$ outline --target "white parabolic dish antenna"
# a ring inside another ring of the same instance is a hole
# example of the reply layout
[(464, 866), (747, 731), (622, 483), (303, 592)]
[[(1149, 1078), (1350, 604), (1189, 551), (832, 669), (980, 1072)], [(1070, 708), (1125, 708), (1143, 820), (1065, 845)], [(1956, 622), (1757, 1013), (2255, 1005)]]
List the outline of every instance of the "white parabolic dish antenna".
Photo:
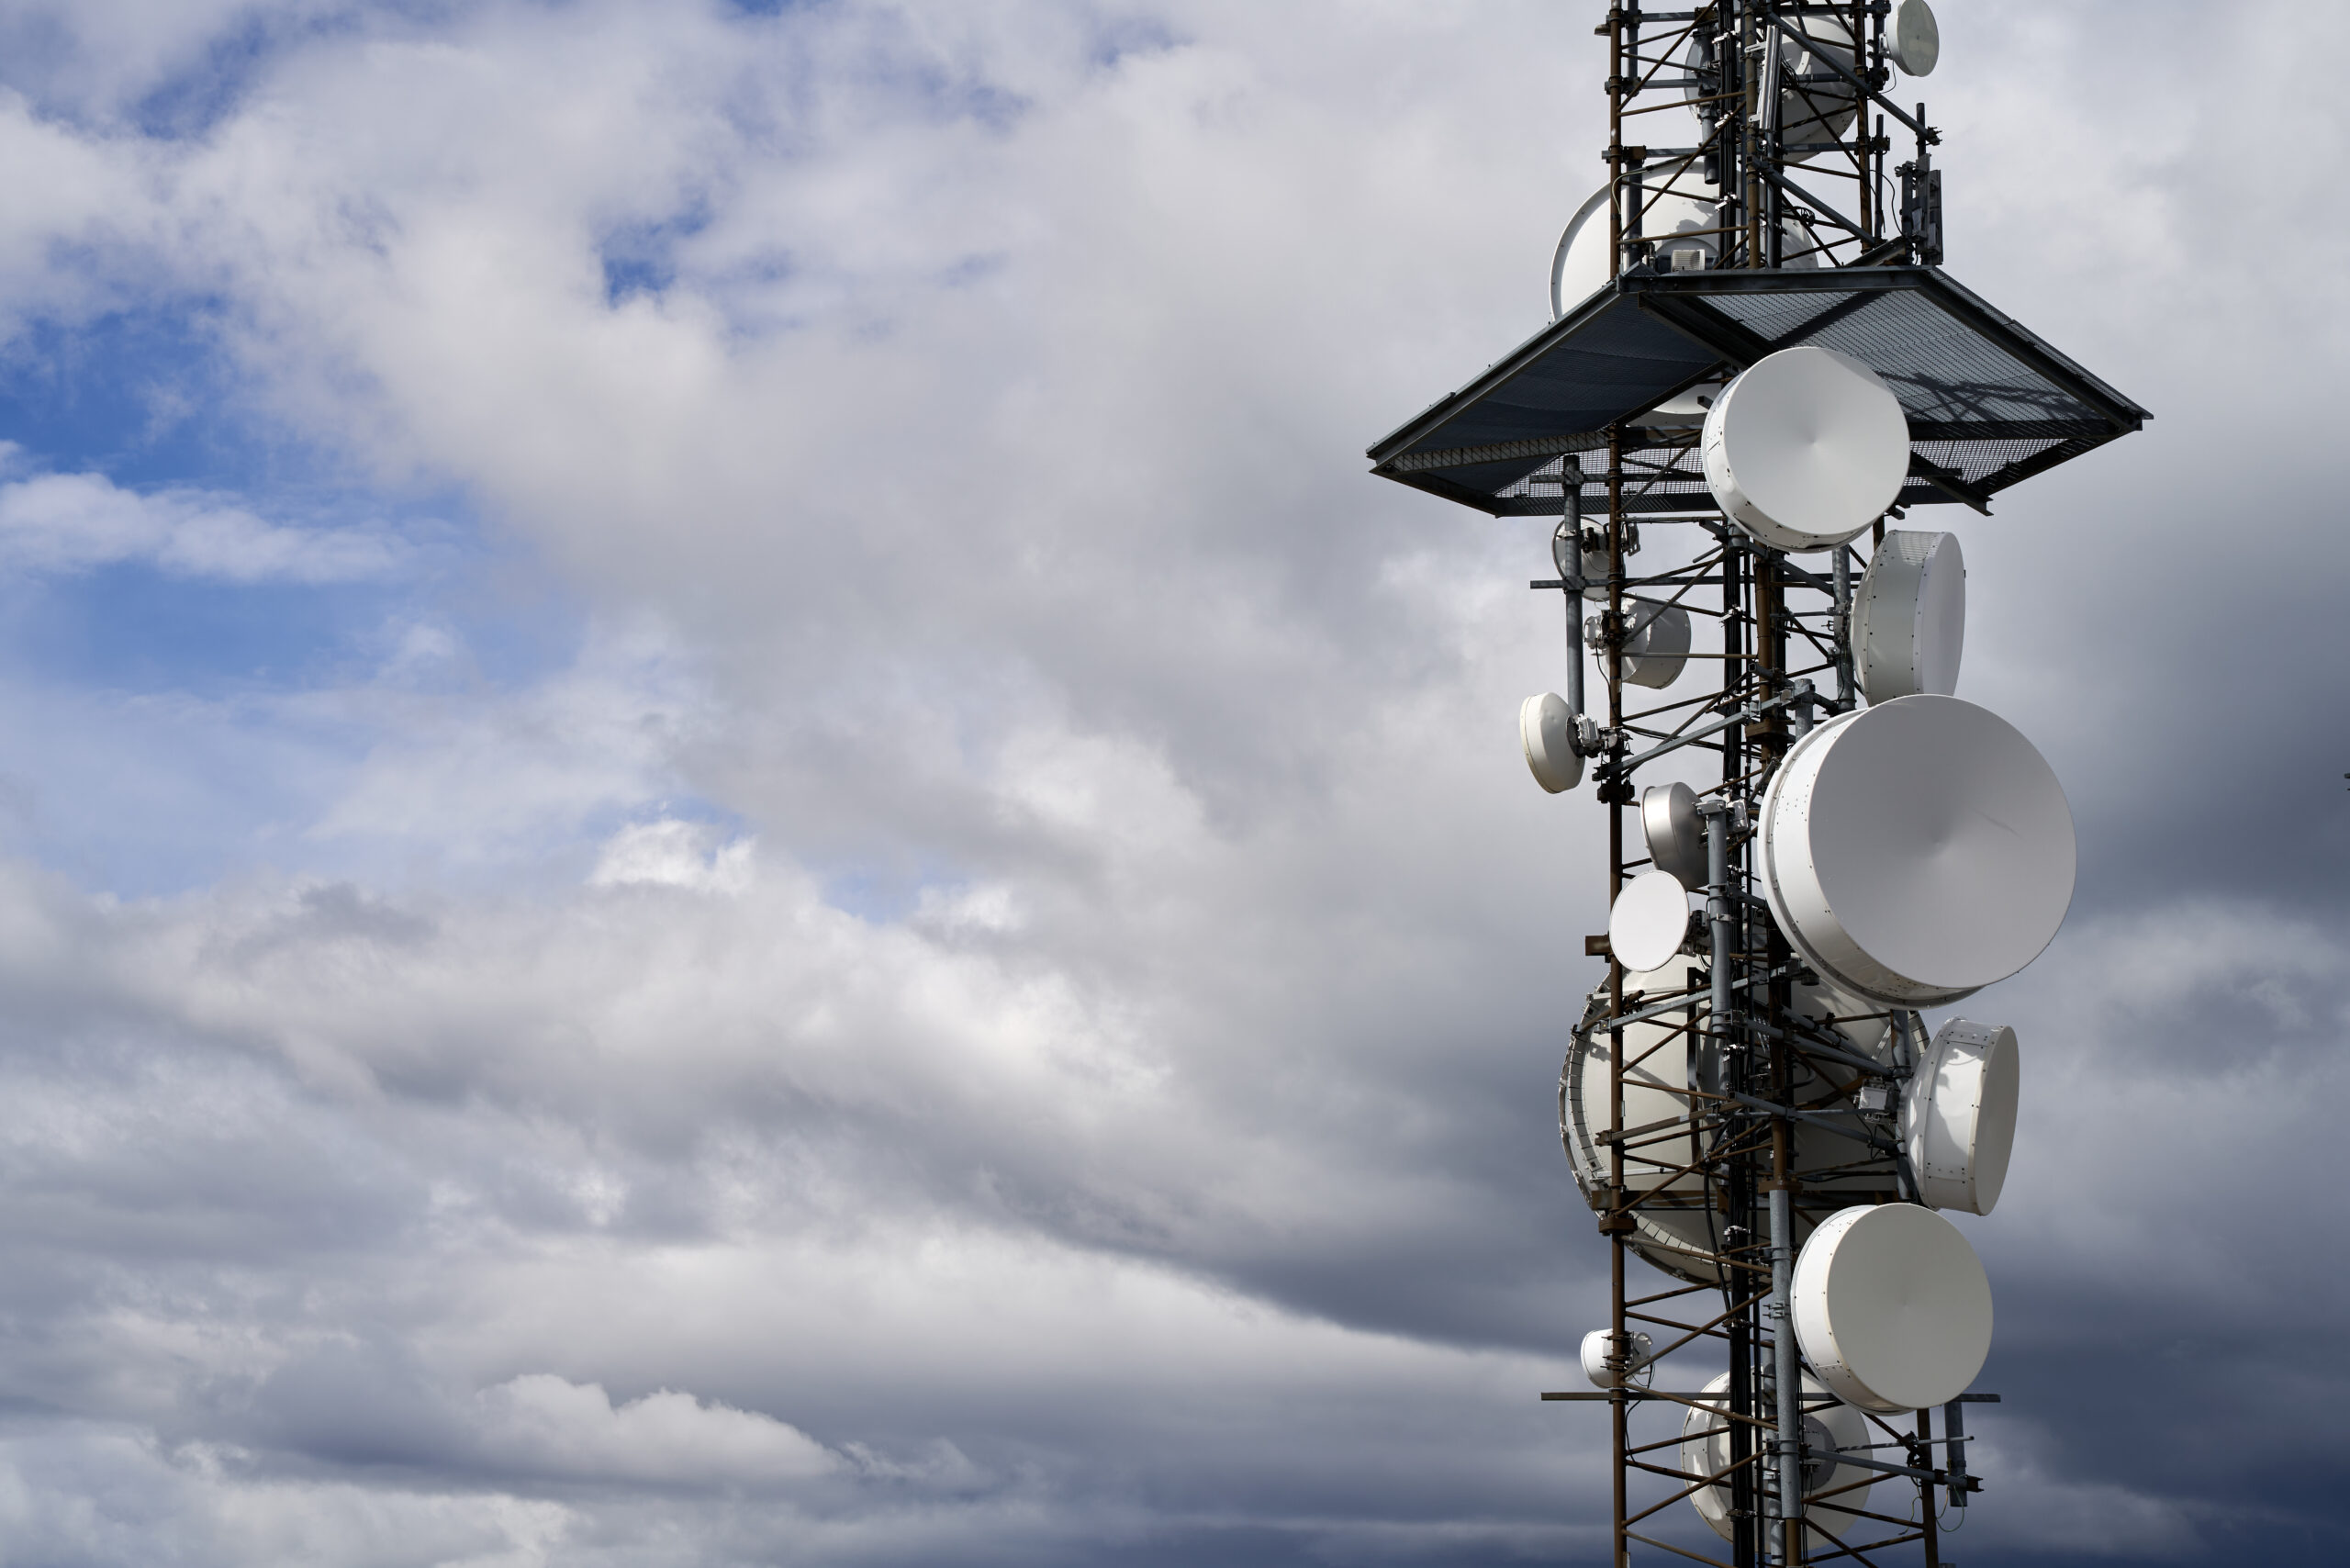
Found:
[(1692, 892), (1705, 885), (1709, 871), (1703, 821), (1696, 808), (1696, 795), (1688, 784), (1677, 781), (1668, 785), (1650, 787), (1642, 791), (1639, 802), (1643, 834), (1653, 868), (1672, 875)]
[(1522, 750), (1528, 767), (1539, 784), (1548, 792), (1557, 793), (1571, 790), (1580, 781), (1584, 761), (1572, 746), (1572, 714), (1564, 700), (1554, 693), (1544, 692), (1527, 699), (1521, 706), (1520, 724)]
[(1988, 1215), (1999, 1197), (2012, 1150), (2020, 1089), (2020, 1055), (2014, 1029), (1952, 1019), (1939, 1030), (1904, 1092), (1901, 1108), (1901, 1136), (1924, 1203), (1934, 1208)]
[(1852, 600), (1851, 637), (1859, 684), (1870, 703), (1921, 693), (1953, 695), (1963, 654), (1965, 611), (1965, 567), (1957, 538), (1950, 533), (1890, 530), (1874, 552)]
[[(1862, 1467), (1840, 1463), (1829, 1450), (1861, 1449), (1870, 1441), (1864, 1417), (1848, 1405), (1820, 1404), (1829, 1397), (1828, 1388), (1808, 1374), (1802, 1379), (1805, 1406), (1808, 1407), (1804, 1418), (1805, 1440), (1811, 1451), (1803, 1469), (1803, 1489), (1806, 1495), (1840, 1487), (1834, 1501), (1809, 1503), (1803, 1511), (1807, 1523), (1817, 1528), (1806, 1533), (1808, 1546), (1826, 1547), (1819, 1528), (1843, 1537), (1859, 1518), (1852, 1510), (1863, 1508), (1870, 1488)], [(1729, 1471), (1733, 1463), (1726, 1410), (1729, 1373), (1720, 1373), (1706, 1385), (1702, 1397), (1684, 1418), (1681, 1469), (1693, 1475), (1712, 1476)], [(1731, 1492), (1718, 1482), (1692, 1493), (1691, 1500), (1702, 1518), (1725, 1540), (1734, 1540)]]
[(1626, 610), (1627, 628), (1621, 660), (1622, 679), (1627, 683), (1657, 689), (1672, 685), (1684, 670), (1692, 638), (1691, 618), (1685, 609), (1674, 603), (1628, 598)]
[(1900, 0), (1893, 18), (1891, 53), (1900, 71), (1912, 77), (1922, 77), (1930, 73), (1938, 62), (1940, 48), (1939, 26), (1927, 0)]
[(1847, 1207), (1822, 1222), (1802, 1247), (1790, 1284), (1791, 1314), (1803, 1355), (1831, 1391), (1851, 1404), (1883, 1414), (1947, 1404), (1967, 1389), (1987, 1358), (1993, 1322), (1992, 1302), (1985, 1271), (1967, 1240), (1948, 1219), (1915, 1204)]
[(1664, 969), (1686, 938), (1689, 915), (1688, 892), (1680, 880), (1667, 872), (1651, 869), (1635, 878), (1620, 890), (1609, 913), (1608, 933), (1611, 951), (1628, 970), (1645, 971)]
[(1920, 694), (1837, 717), (1807, 733), (1791, 750), (1767, 790), (1761, 811), (1760, 868), (1771, 912), (1789, 943), (1830, 982), (1879, 1002), (1911, 1007), (1945, 1004), (2021, 970), (2043, 950), (2061, 926), (2074, 890), (2076, 850), (2072, 818), (2062, 789), (2044, 759), (2015, 728), (1990, 711), (1955, 698)]
[(1908, 421), (1897, 398), (1870, 367), (1834, 351), (1806, 345), (1765, 355), (1731, 381), (1707, 413), (1700, 444), (1704, 471), (1714, 498), (1740, 527), (1766, 546), (1790, 552), (1818, 551), (1843, 543), (1877, 521), (1898, 497), (1911, 459)]

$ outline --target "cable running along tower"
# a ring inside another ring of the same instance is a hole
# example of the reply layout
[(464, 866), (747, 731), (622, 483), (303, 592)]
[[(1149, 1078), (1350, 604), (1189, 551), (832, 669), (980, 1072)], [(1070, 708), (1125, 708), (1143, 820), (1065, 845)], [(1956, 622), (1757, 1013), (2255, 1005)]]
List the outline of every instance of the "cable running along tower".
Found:
[(1584, 943), (1606, 970), (1584, 1000), (1559, 1084), (1562, 1141), (1610, 1253), (1610, 1319), (1583, 1344), (1592, 1390), (1542, 1395), (1604, 1406), (1613, 1433), (1613, 1561), (1689, 1559), (1735, 1568), (1939, 1555), (1939, 1539), (1977, 1490), (1963, 1416), (1990, 1342), (1990, 1282), (1946, 1211), (1989, 1214), (2005, 1175), (2020, 1080), (2016, 1033), (1940, 1011), (2030, 964), (2054, 935), (2073, 892), (2074, 828), (2061, 788), (2031, 743), (1999, 717), (1956, 696), (1966, 590), (1960, 534), (1916, 525), (1917, 508), (1986, 515), (1998, 491), (2141, 427), (2148, 414), (1944, 274), (1939, 139), (1913, 86), (1936, 65), (1941, 39), (1926, 0), (1725, 0), (1692, 10), (1606, 9), (1607, 180), (1574, 215), (1550, 263), (1550, 324), (1368, 451), (1376, 474), (1494, 515), (1556, 518), (1550, 573), (1530, 585), (1565, 602), (1568, 689), (1524, 704), (1520, 741), (1536, 781), (1556, 795), (1588, 787), (1606, 816), (1609, 931)]

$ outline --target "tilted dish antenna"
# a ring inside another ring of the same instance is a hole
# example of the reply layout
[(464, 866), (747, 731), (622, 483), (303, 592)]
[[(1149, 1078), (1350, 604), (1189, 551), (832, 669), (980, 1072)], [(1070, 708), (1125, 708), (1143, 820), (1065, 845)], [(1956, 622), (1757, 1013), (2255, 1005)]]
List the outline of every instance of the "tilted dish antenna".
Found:
[(1676, 781), (1668, 785), (1650, 787), (1640, 796), (1641, 827), (1653, 868), (1674, 877), (1685, 889), (1694, 891), (1705, 885), (1709, 869), (1702, 820), (1696, 809), (1696, 794), (1687, 784)]
[(1624, 683), (1653, 689), (1666, 688), (1678, 679), (1685, 668), (1692, 640), (1692, 623), (1686, 610), (1675, 603), (1627, 597), (1624, 610), (1626, 628), (1621, 652), (1620, 674)]
[(1953, 695), (1963, 655), (1965, 612), (1965, 568), (1958, 540), (1951, 533), (1890, 530), (1874, 554), (1853, 597), (1850, 635), (1857, 678), (1864, 696), (1872, 704), (1917, 694)]
[(1960, 1018), (1944, 1024), (1936, 1034), (1905, 1089), (1901, 1103), (1900, 1137), (1918, 1182), (1921, 1201), (1934, 1208), (1988, 1215), (2001, 1193), (2012, 1149), (2020, 1092), (2020, 1054), (2012, 1027), (1978, 1025)]
[(1521, 704), (1520, 731), (1522, 749), (1528, 767), (1541, 788), (1553, 794), (1572, 790), (1581, 779), (1584, 762), (1574, 743), (1574, 717), (1566, 701), (1555, 693), (1544, 692), (1528, 698)]

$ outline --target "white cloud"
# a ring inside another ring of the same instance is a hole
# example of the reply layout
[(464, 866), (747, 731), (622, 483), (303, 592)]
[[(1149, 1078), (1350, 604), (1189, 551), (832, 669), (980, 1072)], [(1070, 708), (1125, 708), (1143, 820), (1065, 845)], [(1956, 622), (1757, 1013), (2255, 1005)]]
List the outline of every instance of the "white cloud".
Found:
[(590, 886), (607, 887), (638, 885), (678, 888), (699, 892), (740, 892), (752, 877), (754, 840), (739, 839), (721, 844), (709, 824), (666, 819), (625, 826), (603, 846), (589, 879)]
[(842, 1459), (784, 1422), (666, 1389), (615, 1406), (600, 1384), (577, 1385), (550, 1373), (520, 1375), (481, 1392), (482, 1439), (490, 1461), (570, 1478), (715, 1487), (738, 1484), (774, 1485), (831, 1474), (843, 1466)]
[(118, 487), (100, 474), (45, 475), (0, 485), (0, 560), (37, 571), (73, 572), (124, 562), (143, 563), (175, 576), (244, 583), (274, 580), (317, 584), (380, 578), (394, 570), (399, 555), (393, 543), (376, 532), (338, 527), (301, 529), (272, 524), (218, 498), (177, 490), (147, 495)]

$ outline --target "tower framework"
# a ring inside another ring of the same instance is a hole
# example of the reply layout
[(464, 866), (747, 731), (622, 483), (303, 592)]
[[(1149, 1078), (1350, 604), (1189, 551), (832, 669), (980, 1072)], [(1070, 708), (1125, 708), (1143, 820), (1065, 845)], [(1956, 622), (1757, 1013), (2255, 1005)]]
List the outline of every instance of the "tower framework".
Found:
[[(1943, 274), (1939, 138), (1921, 106), (1897, 105), (1889, 1), (1721, 0), (1689, 11), (1608, 8), (1604, 272), (1590, 293), (1558, 294), (1576, 231), (1561, 246), (1551, 324), (1369, 450), (1374, 473), (1495, 515), (1557, 516), (1553, 574), (1529, 585), (1565, 599), (1571, 707), (1607, 822), (1609, 903), (1651, 860), (1633, 818), (1642, 780), (1695, 777), (1705, 791), (1704, 931), (1685, 962), (1633, 973), (1594, 936), (1583, 956), (1609, 960), (1577, 1027), (1560, 1086), (1562, 1137), (1610, 1252), (1610, 1314), (1603, 1392), (1544, 1394), (1606, 1406), (1613, 1460), (1612, 1560), (1660, 1554), (1734, 1567), (1939, 1556), (1937, 1514), (1964, 1507), (1981, 1484), (1967, 1465), (1964, 1404), (1998, 1396), (1975, 1393), (1897, 1421), (1836, 1405), (1801, 1370), (1788, 1315), (1791, 1268), (1806, 1234), (1852, 1204), (1920, 1200), (1892, 1114), (1927, 1041), (1917, 1012), (1852, 1005), (1789, 948), (1760, 890), (1753, 835), (1774, 771), (1810, 726), (1858, 704), (1850, 610), (1869, 554), (1851, 543), (1801, 563), (1762, 544), (1723, 513), (1701, 472), (1698, 429), (1712, 392), (1770, 353), (1813, 344), (1859, 359), (1893, 388), (1909, 422), (1910, 468), (1889, 515), (1950, 503), (1986, 512), (1998, 491), (2141, 426), (2147, 413)], [(1690, 696), (1640, 683), (1659, 619), (1676, 612), (1699, 630), (1684, 658), (1707, 675)], [(1585, 649), (1595, 657), (1602, 690), (1583, 692)], [(1698, 1502), (1714, 1535), (1695, 1529), (1684, 1500)]]

